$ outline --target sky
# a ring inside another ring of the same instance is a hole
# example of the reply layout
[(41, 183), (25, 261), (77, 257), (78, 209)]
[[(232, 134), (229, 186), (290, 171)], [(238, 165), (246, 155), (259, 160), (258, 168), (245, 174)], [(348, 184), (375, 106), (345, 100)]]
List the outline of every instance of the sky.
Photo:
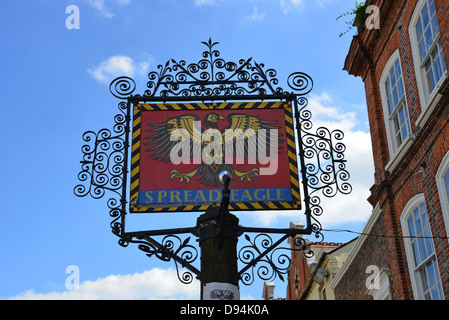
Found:
[[(149, 258), (132, 243), (126, 248), (119, 246), (117, 237), (111, 233), (106, 197), (98, 200), (76, 197), (72, 191), (78, 183), (83, 132), (112, 127), (119, 101), (109, 93), (109, 82), (116, 77), (124, 75), (132, 77), (137, 85), (136, 93), (144, 93), (148, 73), (170, 59), (198, 62), (205, 47), (201, 42), (210, 39), (220, 42), (217, 48), (225, 60), (235, 61), (250, 57), (269, 68), (276, 69), (279, 85), (285, 88), (288, 75), (297, 71), (305, 72), (313, 78), (314, 88), (308, 97), (314, 128), (321, 126), (341, 129), (345, 134), (347, 168), (351, 176), (352, 194), (328, 199), (322, 198), (323, 215), (318, 218), (324, 229), (346, 229), (361, 231), (372, 210), (366, 199), (373, 181), (372, 155), (363, 82), (342, 70), (352, 37), (352, 31), (339, 37), (348, 28), (343, 19), (335, 21), (339, 15), (351, 9), (354, 4), (353, 0), (19, 0), (5, 2), (0, 13), (0, 68), (1, 72), (0, 87), (3, 115), (0, 119), (2, 154), (0, 165), (3, 170), (0, 189), (2, 230), (0, 234), (0, 299), (199, 299), (199, 281), (186, 285), (179, 282), (174, 264)], [(149, 214), (130, 217), (130, 227), (136, 229), (191, 227), (195, 225), (198, 213), (172, 213), (168, 214)], [(243, 212), (237, 214), (242, 225), (287, 228), (292, 221), (301, 221), (301, 211)], [(241, 299), (261, 299), (263, 282), (257, 279), (251, 286), (240, 285)], [(324, 242), (348, 242), (357, 235), (338, 232), (324, 232)], [(71, 4), (79, 8), (79, 26), (70, 29), (72, 11), (67, 9)], [(285, 298), (285, 284), (276, 277), (275, 297)]]

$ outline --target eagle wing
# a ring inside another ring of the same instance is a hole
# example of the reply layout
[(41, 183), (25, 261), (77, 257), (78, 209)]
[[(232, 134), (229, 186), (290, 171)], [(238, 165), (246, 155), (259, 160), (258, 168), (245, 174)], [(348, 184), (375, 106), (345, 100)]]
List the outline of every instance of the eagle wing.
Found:
[[(280, 127), (276, 125), (278, 121), (262, 120), (257, 116), (252, 116), (245, 114), (234, 113), (227, 116), (227, 120), (229, 125), (222, 133), (224, 143), (234, 143), (236, 154), (239, 155), (243, 154), (245, 159), (249, 159), (256, 160), (258, 149), (258, 141), (264, 141), (269, 145), (271, 141), (270, 137), (271, 135), (270, 130), (280, 129)], [(276, 143), (278, 152), (281, 147), (280, 144), (284, 141), (279, 139), (283, 135), (279, 135)], [(248, 141), (248, 143), (236, 143), (239, 141), (243, 142)], [(264, 150), (272, 150), (271, 148), (267, 148)], [(252, 144), (250, 140), (254, 141)]]
[[(181, 140), (192, 142), (195, 144), (201, 145), (201, 129), (199, 125), (195, 127), (195, 121), (199, 121), (199, 117), (197, 115), (189, 114), (171, 118), (168, 118), (166, 122), (160, 123), (147, 123), (152, 129), (144, 130), (150, 134), (142, 139), (149, 141), (142, 144), (149, 148), (144, 148), (144, 151), (149, 153), (147, 154), (154, 159), (164, 163), (170, 162), (170, 153), (173, 147), (175, 147)], [(190, 150), (190, 154), (184, 154), (180, 155), (183, 159), (192, 156), (193, 149), (191, 146)]]

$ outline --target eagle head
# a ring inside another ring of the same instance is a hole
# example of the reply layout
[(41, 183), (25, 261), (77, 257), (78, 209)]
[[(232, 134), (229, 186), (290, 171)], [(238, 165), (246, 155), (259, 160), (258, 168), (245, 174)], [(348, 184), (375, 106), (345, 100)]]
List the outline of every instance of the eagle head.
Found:
[(211, 113), (207, 115), (205, 120), (204, 121), (204, 125), (208, 128), (213, 128), (218, 129), (217, 121), (225, 119), (224, 118), (223, 116), (215, 113)]
[(212, 122), (217, 122), (219, 120), (223, 120), (224, 118), (224, 117), (215, 113), (212, 113), (208, 114), (208, 115), (206, 120)]

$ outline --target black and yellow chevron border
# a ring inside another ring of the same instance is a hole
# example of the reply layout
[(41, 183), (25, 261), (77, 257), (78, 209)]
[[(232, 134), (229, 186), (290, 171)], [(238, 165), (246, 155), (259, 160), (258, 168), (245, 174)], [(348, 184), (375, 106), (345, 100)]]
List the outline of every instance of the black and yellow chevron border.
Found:
[(139, 193), (140, 151), (141, 121), (141, 112), (155, 110), (192, 110), (237, 109), (277, 109), (282, 108), (285, 112), (285, 120), (289, 162), (290, 178), (292, 194), (292, 201), (265, 201), (238, 203), (230, 203), (229, 210), (234, 211), (277, 210), (300, 210), (301, 204), (297, 158), (291, 101), (285, 102), (239, 102), (207, 103), (186, 103), (152, 104), (134, 104), (133, 113), (132, 147), (131, 156), (131, 172), (130, 195), (130, 213), (167, 212), (175, 212), (179, 211), (192, 212), (205, 211), (209, 205), (188, 205), (173, 207), (147, 207), (136, 204)]

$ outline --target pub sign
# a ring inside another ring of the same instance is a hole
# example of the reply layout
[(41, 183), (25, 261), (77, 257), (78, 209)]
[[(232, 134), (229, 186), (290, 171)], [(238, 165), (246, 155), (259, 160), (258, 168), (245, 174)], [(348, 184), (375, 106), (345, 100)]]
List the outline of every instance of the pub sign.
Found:
[(207, 206), (221, 203), (223, 185), (219, 182), (219, 174), (225, 170), (231, 175), (229, 210), (239, 211), (266, 210), (298, 210), (301, 206), (292, 110), (290, 100), (280, 102), (251, 102), (140, 104), (134, 105), (131, 168), (130, 213), (185, 211), (205, 211)]

